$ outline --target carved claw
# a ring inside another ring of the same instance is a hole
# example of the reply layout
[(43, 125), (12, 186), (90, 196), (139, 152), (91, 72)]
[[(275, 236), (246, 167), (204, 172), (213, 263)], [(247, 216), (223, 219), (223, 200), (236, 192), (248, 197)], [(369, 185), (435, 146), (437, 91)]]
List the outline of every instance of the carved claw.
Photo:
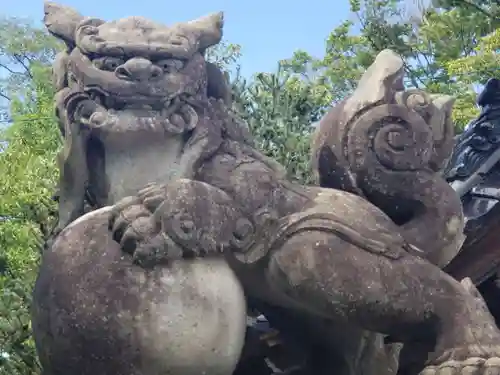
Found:
[(166, 262), (175, 258), (182, 258), (182, 252), (176, 244), (169, 240), (169, 238), (163, 234), (160, 222), (154, 215), (155, 210), (161, 205), (165, 198), (165, 187), (160, 185), (149, 184), (134, 197), (128, 197), (121, 200), (114, 206), (110, 215), (109, 224), (109, 228), (115, 241), (119, 243), (123, 251), (132, 255), (134, 262), (144, 267), (151, 267), (157, 264)]
[(146, 187), (139, 191), (137, 195), (138, 198), (147, 209), (151, 212), (155, 212), (165, 199), (166, 193), (166, 186), (152, 183), (145, 186)]
[(125, 252), (133, 255), (133, 254), (136, 249), (138, 241), (154, 232), (155, 227), (153, 222), (151, 213), (141, 204), (132, 204), (132, 205), (125, 207), (120, 211), (114, 217), (111, 229), (113, 233), (113, 239), (119, 243)]

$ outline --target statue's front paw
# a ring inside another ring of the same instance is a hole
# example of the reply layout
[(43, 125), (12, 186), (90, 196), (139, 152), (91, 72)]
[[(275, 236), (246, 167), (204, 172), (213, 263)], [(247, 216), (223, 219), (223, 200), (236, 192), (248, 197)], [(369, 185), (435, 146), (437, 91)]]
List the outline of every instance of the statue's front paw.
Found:
[(176, 258), (182, 257), (179, 249), (163, 232), (161, 224), (154, 213), (164, 200), (164, 187), (157, 185), (148, 185), (135, 196), (129, 197), (123, 199), (113, 206), (110, 216), (109, 223), (109, 228), (115, 241), (119, 243), (123, 251), (133, 256), (134, 262), (143, 266), (152, 266)]
[(144, 206), (141, 200), (137, 197), (127, 197), (118, 202), (113, 208), (110, 215), (109, 228), (112, 232), (114, 240), (119, 243), (125, 252), (133, 255), (139, 244), (154, 234), (154, 224), (152, 220), (153, 214), (148, 208)]
[(474, 311), (477, 315), (477, 319), (466, 331), (466, 338), (462, 340), (463, 346), (449, 349), (446, 350), (436, 358), (430, 360), (420, 375), (500, 375), (500, 333), (491, 314), (483, 298), (470, 278), (465, 278), (460, 282), (471, 298), (465, 301), (469, 305), (469, 309)]

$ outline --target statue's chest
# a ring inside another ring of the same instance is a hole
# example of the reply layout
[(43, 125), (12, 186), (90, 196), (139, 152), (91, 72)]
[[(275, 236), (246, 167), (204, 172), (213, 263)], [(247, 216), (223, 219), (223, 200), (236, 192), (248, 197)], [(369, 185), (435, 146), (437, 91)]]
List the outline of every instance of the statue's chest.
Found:
[(106, 150), (104, 163), (105, 171), (109, 186), (108, 193), (108, 204), (114, 203), (127, 196), (135, 195), (139, 190), (143, 188), (149, 183), (166, 183), (177, 176), (179, 171), (179, 158), (182, 145), (177, 139), (167, 139), (161, 136), (155, 139), (141, 140), (133, 145), (115, 142), (106, 145)]

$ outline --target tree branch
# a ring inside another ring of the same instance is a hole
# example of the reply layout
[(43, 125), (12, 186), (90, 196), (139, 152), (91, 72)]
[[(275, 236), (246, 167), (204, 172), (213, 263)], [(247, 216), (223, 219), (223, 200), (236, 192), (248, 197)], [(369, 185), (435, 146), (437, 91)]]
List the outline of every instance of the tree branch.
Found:
[(21, 55), (17, 54), (13, 54), (13, 58), (24, 68), (30, 79), (33, 79), (33, 76), (30, 69), (23, 60), (23, 58)]
[(7, 101), (11, 101), (11, 98), (7, 95), (1, 92), (0, 93), (0, 97), (6, 99)]
[(18, 72), (16, 72), (12, 69), (7, 66), (7, 65), (0, 63), (0, 68), (3, 68), (4, 69), (11, 74), (15, 74)]
[[(500, 20), (500, 18), (490, 13), (486, 10), (480, 6), (474, 3), (467, 0), (456, 0), (453, 2), (459, 6), (461, 6), (457, 4), (461, 4), (465, 7), (469, 7), (472, 8), (486, 16), (497, 21)], [(497, 1), (497, 3), (500, 3), (500, 1)]]

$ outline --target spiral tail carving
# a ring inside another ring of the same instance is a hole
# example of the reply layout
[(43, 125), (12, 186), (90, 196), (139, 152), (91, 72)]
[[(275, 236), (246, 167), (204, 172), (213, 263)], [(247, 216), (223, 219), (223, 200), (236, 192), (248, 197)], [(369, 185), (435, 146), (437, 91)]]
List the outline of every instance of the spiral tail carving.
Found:
[(346, 190), (363, 196), (384, 211), (399, 225), (408, 242), (413, 245), (416, 253), (442, 267), (457, 254), (463, 241), (463, 217), (461, 203), (453, 189), (437, 174), (449, 156), (453, 146), (453, 125), (450, 119), (453, 97), (429, 95), (419, 90), (404, 90), (402, 83), (404, 70), (401, 58), (392, 52), (386, 50), (381, 52), (362, 78), (354, 94), (335, 107), (321, 120), (313, 141), (313, 166), (321, 186)]

